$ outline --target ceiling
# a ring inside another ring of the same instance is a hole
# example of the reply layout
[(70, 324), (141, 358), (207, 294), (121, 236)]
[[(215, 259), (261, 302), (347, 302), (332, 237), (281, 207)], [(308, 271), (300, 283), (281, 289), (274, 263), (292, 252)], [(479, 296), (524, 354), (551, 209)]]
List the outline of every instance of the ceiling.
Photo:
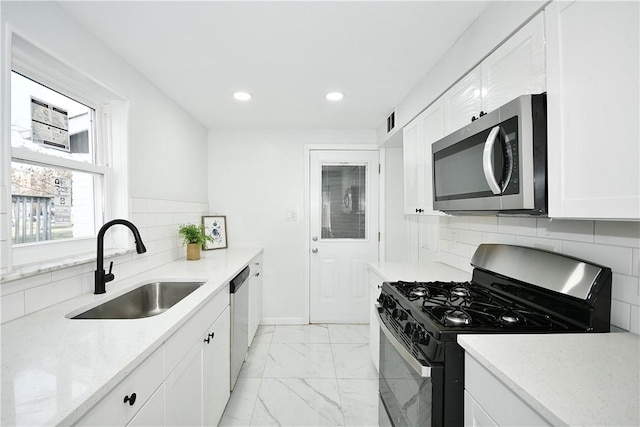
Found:
[[(486, 7), (489, 1), (283, 1), (188, 1), (70, 1), (60, 3), (69, 13), (186, 110), (208, 128), (375, 129), (385, 122), (386, 117), (424, 76)], [(254, 98), (247, 102), (236, 101), (231, 95), (238, 90), (251, 92)], [(343, 101), (331, 102), (323, 97), (329, 91), (341, 91), (345, 94)]]

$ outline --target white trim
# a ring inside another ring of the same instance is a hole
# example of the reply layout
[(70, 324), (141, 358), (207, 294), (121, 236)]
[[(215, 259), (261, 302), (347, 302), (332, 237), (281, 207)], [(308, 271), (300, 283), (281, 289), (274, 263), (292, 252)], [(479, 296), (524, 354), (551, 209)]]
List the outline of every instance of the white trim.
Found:
[(279, 325), (302, 325), (309, 324), (308, 319), (302, 317), (288, 318), (267, 318), (263, 317), (260, 322), (260, 326)]
[(104, 166), (83, 162), (66, 158), (54, 156), (18, 147), (11, 147), (11, 158), (15, 160), (23, 160), (27, 162), (31, 162), (41, 164), (48, 166), (52, 166), (79, 171), (103, 175), (108, 172), (108, 168)]
[[(380, 163), (380, 147), (376, 144), (306, 144), (304, 147), (304, 206), (303, 210), (304, 214), (305, 245), (304, 246), (306, 254), (304, 264), (304, 283), (305, 321), (302, 323), (309, 324), (310, 320), (310, 265), (309, 254), (311, 249), (310, 228), (310, 159), (311, 151), (320, 151), (324, 150), (331, 151), (375, 151), (379, 153), (378, 158)], [(378, 210), (382, 211), (381, 207), (385, 202), (383, 194), (380, 195)], [(383, 180), (383, 176), (382, 172), (379, 176), (379, 180)], [(378, 251), (380, 251), (380, 241), (379, 243)]]

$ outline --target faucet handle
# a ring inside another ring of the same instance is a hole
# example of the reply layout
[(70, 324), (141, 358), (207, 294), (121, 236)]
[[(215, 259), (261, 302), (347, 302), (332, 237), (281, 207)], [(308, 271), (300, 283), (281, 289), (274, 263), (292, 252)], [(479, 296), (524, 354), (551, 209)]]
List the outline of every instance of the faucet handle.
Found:
[(112, 275), (113, 262), (114, 261), (110, 262), (109, 271), (105, 276), (105, 280), (104, 278), (105, 283), (110, 281), (114, 280), (115, 277), (113, 273)]

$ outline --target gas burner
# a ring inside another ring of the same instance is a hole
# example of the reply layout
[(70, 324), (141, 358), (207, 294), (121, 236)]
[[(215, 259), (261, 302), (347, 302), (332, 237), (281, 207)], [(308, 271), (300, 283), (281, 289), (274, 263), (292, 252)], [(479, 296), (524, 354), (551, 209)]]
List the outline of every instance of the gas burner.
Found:
[(451, 296), (456, 297), (468, 297), (472, 294), (469, 288), (463, 285), (457, 285), (450, 289), (450, 292)]
[(410, 291), (411, 296), (420, 298), (429, 295), (429, 293), (428, 289), (422, 286), (418, 286)]
[(512, 310), (506, 310), (497, 318), (500, 324), (507, 326), (519, 325), (524, 323), (524, 319), (516, 312)]
[(445, 326), (465, 326), (471, 324), (471, 316), (463, 310), (458, 309), (455, 309), (446, 311), (442, 320)]

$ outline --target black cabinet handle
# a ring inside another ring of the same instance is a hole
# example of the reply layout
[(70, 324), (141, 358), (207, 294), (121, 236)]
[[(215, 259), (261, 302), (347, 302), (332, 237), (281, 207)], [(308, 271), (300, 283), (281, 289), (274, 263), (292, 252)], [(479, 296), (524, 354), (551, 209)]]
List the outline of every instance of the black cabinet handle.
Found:
[(212, 338), (213, 339), (215, 334), (213, 331), (211, 334), (210, 332), (204, 340), (205, 343), (209, 344)]
[(137, 396), (136, 393), (133, 393), (129, 396), (125, 396), (124, 400), (124, 404), (128, 402), (130, 406), (133, 406), (135, 402)]
[(472, 122), (473, 122), (478, 119), (477, 118), (476, 116), (472, 116), (471, 121)]
[(212, 332), (208, 334), (209, 338), (213, 339), (215, 335), (215, 334), (216, 333)]
[(482, 111), (480, 111), (479, 116), (480, 117), (481, 117), (487, 114), (486, 112)]

